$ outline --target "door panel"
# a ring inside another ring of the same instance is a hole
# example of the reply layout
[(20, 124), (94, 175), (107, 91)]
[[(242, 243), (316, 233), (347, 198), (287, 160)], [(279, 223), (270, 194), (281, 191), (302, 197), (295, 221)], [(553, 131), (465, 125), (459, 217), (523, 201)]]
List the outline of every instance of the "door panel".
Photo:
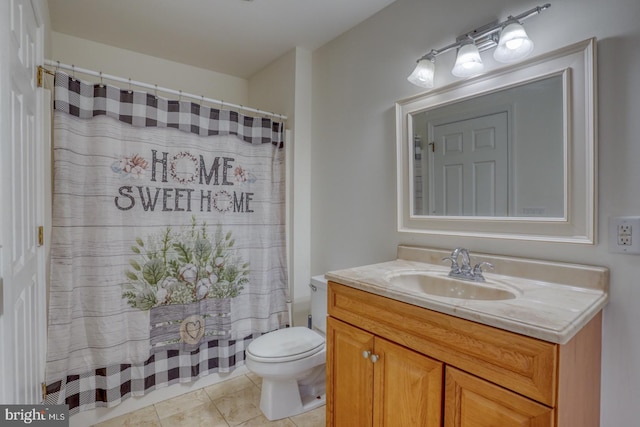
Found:
[(473, 188), (472, 196), (473, 212), (477, 212), (486, 216), (495, 216), (496, 200), (496, 164), (493, 160), (486, 162), (477, 162), (473, 164), (472, 184)]
[(375, 337), (375, 353), (379, 358), (374, 365), (374, 379), (375, 383), (374, 394), (374, 426), (385, 427), (401, 426), (406, 427), (441, 427), (442, 411), (442, 392), (443, 364), (406, 348), (380, 338)]
[[(445, 207), (442, 215), (464, 215), (464, 184), (463, 179), (464, 177), (463, 164), (449, 164), (444, 166), (444, 173), (443, 188), (444, 200), (442, 203)], [(436, 201), (440, 198), (436, 196)]]
[(554, 427), (554, 410), (541, 404), (481, 379), (453, 368), (446, 367), (444, 427)]

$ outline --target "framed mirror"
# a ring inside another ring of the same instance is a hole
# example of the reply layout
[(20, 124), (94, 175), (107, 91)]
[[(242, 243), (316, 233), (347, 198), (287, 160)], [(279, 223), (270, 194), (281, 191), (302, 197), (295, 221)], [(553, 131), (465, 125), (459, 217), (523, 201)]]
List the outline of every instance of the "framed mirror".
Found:
[(595, 39), (589, 39), (518, 64), (400, 101), (396, 103), (398, 204), (398, 230), (404, 232), (593, 244), (595, 240), (596, 202), (596, 100)]

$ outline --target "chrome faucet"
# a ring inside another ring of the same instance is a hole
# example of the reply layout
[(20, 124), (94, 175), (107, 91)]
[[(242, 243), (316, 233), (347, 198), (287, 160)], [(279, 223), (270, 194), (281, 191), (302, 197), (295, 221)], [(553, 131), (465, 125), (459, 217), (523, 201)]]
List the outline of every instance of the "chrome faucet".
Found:
[[(485, 281), (482, 268), (485, 267), (493, 269), (493, 265), (488, 262), (482, 262), (478, 263), (472, 268), (468, 249), (458, 247), (451, 252), (451, 256), (443, 258), (443, 261), (451, 261), (451, 269), (448, 276), (460, 279), (481, 282)], [(460, 257), (462, 258), (461, 265), (458, 261)]]

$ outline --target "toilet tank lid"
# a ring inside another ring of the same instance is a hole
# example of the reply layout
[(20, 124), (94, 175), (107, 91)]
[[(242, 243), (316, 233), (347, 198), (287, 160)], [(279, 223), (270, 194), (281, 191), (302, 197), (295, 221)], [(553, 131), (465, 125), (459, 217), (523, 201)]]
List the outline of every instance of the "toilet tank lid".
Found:
[(325, 275), (319, 275), (315, 276), (311, 276), (311, 284), (322, 289), (326, 291), (327, 287), (327, 279), (323, 276)]
[(278, 359), (312, 354), (319, 350), (324, 344), (325, 340), (320, 334), (306, 327), (292, 327), (278, 330), (262, 335), (250, 343), (246, 350), (250, 354), (259, 358), (269, 358)]

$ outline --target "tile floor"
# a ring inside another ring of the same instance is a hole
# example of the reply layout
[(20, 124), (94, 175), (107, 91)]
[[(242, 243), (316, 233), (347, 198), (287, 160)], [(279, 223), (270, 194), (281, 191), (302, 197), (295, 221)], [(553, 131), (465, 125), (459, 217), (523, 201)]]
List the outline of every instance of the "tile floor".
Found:
[(280, 420), (271, 422), (266, 419), (259, 408), (261, 378), (249, 373), (170, 399), (95, 425), (95, 427), (132, 427), (136, 426), (153, 427), (197, 427), (201, 426), (214, 427), (227, 427), (231, 426), (252, 427), (261, 426), (284, 427), (325, 427), (325, 406), (316, 409), (303, 414)]

